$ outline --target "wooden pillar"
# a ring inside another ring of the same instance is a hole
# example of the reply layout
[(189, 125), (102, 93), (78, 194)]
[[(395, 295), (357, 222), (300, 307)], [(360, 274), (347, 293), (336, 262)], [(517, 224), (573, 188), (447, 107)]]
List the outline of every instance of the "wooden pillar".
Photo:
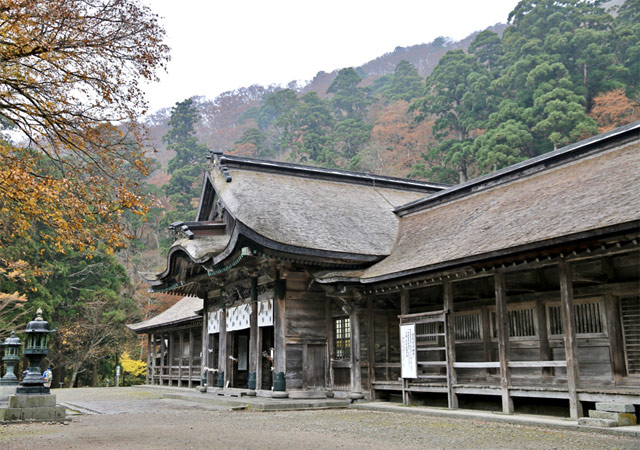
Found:
[[(549, 361), (553, 359), (548, 337), (548, 333), (546, 321), (546, 316), (545, 305), (541, 300), (536, 303), (536, 308), (539, 342), (539, 357), (540, 361)], [(544, 367), (541, 369), (543, 377), (553, 376), (554, 371), (552, 367)]]
[(503, 272), (496, 272), (494, 276), (495, 282), (496, 312), (497, 318), (496, 318), (498, 333), (498, 343), (500, 367), (500, 377), (502, 393), (502, 404), (503, 412), (509, 414), (513, 413), (514, 409), (513, 402), (509, 391), (510, 381), (510, 371), (508, 366), (509, 358), (509, 333), (510, 335), (507, 307), (507, 302), (505, 276)]
[(400, 293), (400, 303), (401, 315), (405, 315), (410, 313), (410, 297), (409, 290), (405, 289), (403, 289)]
[(257, 330), (256, 339), (256, 345), (257, 353), (256, 357), (257, 361), (256, 366), (256, 390), (262, 390), (263, 388), (262, 384), (263, 374), (262, 368), (263, 358), (262, 352), (263, 342), (263, 330), (258, 326)]
[[(194, 339), (193, 330), (191, 327), (189, 330), (189, 355), (188, 378), (188, 387), (192, 389), (193, 362), (194, 356), (194, 347), (193, 343)], [(201, 366), (202, 364), (202, 357), (201, 359)]]
[(330, 396), (333, 395), (333, 391), (334, 381), (332, 363), (333, 365), (335, 343), (332, 312), (332, 303), (330, 299), (326, 297), (325, 302), (325, 325), (327, 340), (327, 361), (325, 373), (326, 384), (329, 388)]
[(212, 373), (207, 370), (214, 361), (210, 361), (209, 342), (208, 326), (209, 314), (209, 306), (208, 295), (203, 295), (203, 319), (201, 339), (200, 370), (199, 377), (200, 375), (200, 384), (208, 386), (210, 385), (210, 375)]
[(218, 388), (224, 388), (226, 380), (227, 374), (225, 369), (227, 365), (227, 343), (226, 320), (226, 310), (223, 304), (220, 314), (219, 332), (218, 355), (218, 382), (217, 384)]
[(155, 377), (157, 374), (157, 337), (155, 333), (153, 333), (152, 336), (152, 351), (153, 349), (151, 364), (151, 377), (150, 384), (153, 385), (155, 384)]
[(257, 290), (258, 277), (252, 277), (250, 289), (251, 301), (250, 326), (249, 349), (249, 356), (248, 388), (254, 396), (257, 384), (257, 367), (259, 363), (258, 334), (258, 313)]
[(182, 387), (183, 369), (183, 358), (184, 350), (183, 352), (184, 346), (184, 330), (180, 330), (179, 333), (179, 346), (178, 369), (178, 387)]
[(167, 351), (166, 347), (166, 343), (167, 341), (165, 337), (165, 333), (161, 333), (160, 335), (161, 339), (161, 343), (160, 368), (159, 383), (160, 385), (164, 385), (164, 381), (165, 375), (164, 371), (165, 367), (165, 358)]
[(148, 332), (147, 337), (147, 367), (145, 379), (145, 384), (149, 384), (150, 379), (151, 359), (151, 344), (152, 334)]
[(351, 377), (351, 391), (349, 394), (349, 398), (354, 399), (363, 399), (361, 377), (360, 356), (360, 305), (354, 302), (351, 304), (350, 315), (350, 340), (351, 346), (350, 350), (351, 368), (350, 373)]
[(367, 335), (368, 341), (368, 367), (370, 395), (371, 400), (375, 400), (375, 391), (374, 387), (375, 377), (375, 333), (374, 312), (373, 297), (367, 297), (367, 325), (368, 331)]
[[(492, 357), (492, 348), (493, 346), (491, 338), (490, 317), (490, 312), (488, 308), (484, 306), (481, 311), (482, 329), (483, 348), (484, 354), (484, 362), (491, 362), (493, 358)], [(492, 369), (487, 368), (485, 371), (485, 375), (488, 379), (492, 374)]]
[(579, 376), (576, 333), (575, 326), (575, 314), (573, 296), (571, 268), (569, 262), (561, 259), (559, 263), (559, 274), (561, 301), (561, 309), (564, 334), (565, 354), (567, 366), (567, 380), (570, 408), (570, 417), (576, 420), (584, 415), (581, 403), (577, 397), (577, 389), (579, 385)]
[(611, 361), (611, 367), (614, 381), (617, 385), (627, 374), (624, 353), (624, 346), (622, 333), (620, 307), (618, 298), (610, 293), (605, 293), (605, 303), (607, 327), (609, 338), (610, 355)]
[[(286, 376), (285, 372), (286, 368), (285, 317), (285, 296), (286, 289), (277, 289), (274, 293), (274, 359), (273, 364), (274, 368), (273, 379), (273, 391), (272, 396), (275, 398), (284, 398), (288, 397), (286, 390)], [(276, 283), (283, 283), (284, 281), (276, 279)]]
[(457, 382), (457, 376), (454, 365), (456, 359), (455, 344), (455, 338), (456, 332), (455, 327), (455, 323), (453, 315), (454, 311), (452, 283), (446, 280), (443, 284), (443, 297), (444, 309), (446, 312), (445, 333), (446, 331), (447, 374), (448, 406), (451, 410), (458, 408), (458, 398), (454, 386)]

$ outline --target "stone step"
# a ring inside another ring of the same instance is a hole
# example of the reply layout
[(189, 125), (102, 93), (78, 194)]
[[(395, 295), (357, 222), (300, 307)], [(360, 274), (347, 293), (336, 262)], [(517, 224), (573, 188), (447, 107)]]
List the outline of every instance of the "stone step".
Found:
[(613, 412), (626, 413), (635, 413), (635, 408), (633, 404), (608, 403), (602, 402), (598, 402), (596, 405), (596, 410), (601, 411)]
[(606, 419), (602, 419), (586, 417), (578, 418), (578, 424), (583, 426), (600, 427), (617, 427), (618, 423), (614, 420)]
[(619, 426), (628, 426), (637, 425), (637, 420), (635, 414), (629, 413), (624, 413), (593, 410), (589, 410), (589, 418), (604, 419), (612, 420), (616, 421)]

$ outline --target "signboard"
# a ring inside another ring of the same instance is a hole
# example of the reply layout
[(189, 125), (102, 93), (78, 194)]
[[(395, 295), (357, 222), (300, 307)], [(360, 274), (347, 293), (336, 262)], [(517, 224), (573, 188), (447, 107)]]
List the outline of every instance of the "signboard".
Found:
[(401, 362), (401, 374), (402, 378), (417, 378), (417, 362), (416, 339), (415, 324), (407, 324), (405, 325), (400, 325)]

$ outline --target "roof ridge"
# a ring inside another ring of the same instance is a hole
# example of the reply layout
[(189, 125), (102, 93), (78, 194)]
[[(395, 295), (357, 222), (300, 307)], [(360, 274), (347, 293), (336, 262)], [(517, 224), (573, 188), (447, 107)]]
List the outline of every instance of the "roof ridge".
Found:
[(375, 187), (392, 188), (419, 191), (439, 191), (451, 187), (446, 184), (379, 175), (367, 173), (298, 164), (229, 155), (226, 155), (219, 151), (212, 151), (210, 157), (215, 167), (224, 174), (228, 174), (228, 168), (250, 169), (270, 173), (278, 173), (307, 178), (321, 179), (346, 182), (350, 183), (371, 185)]

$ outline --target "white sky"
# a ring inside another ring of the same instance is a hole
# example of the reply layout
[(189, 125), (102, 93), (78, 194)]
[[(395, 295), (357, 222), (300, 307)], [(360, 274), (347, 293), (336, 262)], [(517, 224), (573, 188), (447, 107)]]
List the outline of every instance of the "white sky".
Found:
[(167, 73), (160, 73), (161, 82), (146, 87), (151, 112), (195, 95), (203, 95), (212, 99), (223, 92), (252, 85), (286, 84), (293, 80), (310, 80), (320, 71), (330, 72), (336, 69), (361, 65), (400, 46), (404, 47), (429, 42), (439, 36), (446, 36), (458, 40), (498, 22), (504, 22), (519, 0), (367, 0), (326, 0), (320, 1), (288, 0), (143, 0), (158, 15), (167, 32), (167, 43), (172, 49)]

